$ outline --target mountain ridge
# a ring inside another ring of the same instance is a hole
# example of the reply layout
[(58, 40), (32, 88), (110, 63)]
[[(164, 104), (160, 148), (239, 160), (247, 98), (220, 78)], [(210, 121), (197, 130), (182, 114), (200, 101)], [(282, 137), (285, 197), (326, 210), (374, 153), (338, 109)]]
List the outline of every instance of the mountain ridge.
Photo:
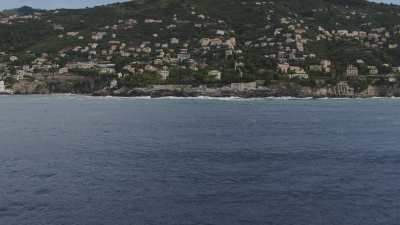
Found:
[(42, 13), (47, 11), (48, 10), (41, 9), (37, 9), (30, 6), (25, 5), (20, 7), (11, 9), (7, 9), (0, 11), (5, 15), (14, 15), (23, 16), (30, 15), (36, 13)]

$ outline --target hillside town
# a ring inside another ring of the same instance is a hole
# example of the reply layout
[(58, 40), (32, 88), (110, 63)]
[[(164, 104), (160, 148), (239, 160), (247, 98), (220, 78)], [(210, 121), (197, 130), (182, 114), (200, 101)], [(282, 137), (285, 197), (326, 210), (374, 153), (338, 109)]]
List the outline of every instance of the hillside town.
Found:
[[(191, 87), (195, 90), (213, 89), (236, 91), (265, 91), (270, 85), (306, 87), (308, 91), (302, 91), (301, 95), (334, 96), (354, 96), (356, 92), (369, 96), (378, 94), (378, 84), (394, 87), (399, 84), (400, 70), (400, 62), (370, 60), (363, 54), (337, 58), (326, 52), (319, 52), (320, 46), (326, 46), (330, 43), (348, 43), (359, 48), (368, 49), (367, 53), (375, 51), (399, 51), (400, 24), (390, 27), (379, 27), (369, 22), (371, 16), (364, 12), (349, 8), (338, 15), (343, 22), (356, 20), (362, 24), (355, 29), (350, 29), (338, 22), (334, 25), (320, 23), (314, 19), (302, 16), (290, 11), (284, 16), (274, 10), (275, 1), (241, 1), (242, 8), (251, 8), (264, 15), (263, 27), (250, 36), (243, 35), (234, 29), (242, 26), (229, 24), (224, 18), (214, 17), (192, 6), (173, 14), (169, 17), (145, 16), (119, 18), (107, 24), (86, 30), (72, 28), (88, 26), (83, 18), (72, 25), (58, 22), (65, 12), (55, 10), (25, 15), (11, 15), (0, 17), (0, 24), (7, 27), (20, 26), (24, 24), (38, 23), (48, 29), (49, 39), (57, 44), (57, 49), (52, 48), (46, 49), (46, 44), (40, 43), (41, 48), (27, 48), (23, 52), (12, 49), (1, 49), (0, 78), (8, 88), (18, 93), (36, 92), (29, 84), (47, 87), (45, 92), (52, 92), (48, 87), (57, 82), (80, 82), (89, 81), (91, 92), (106, 94), (121, 93), (121, 89), (132, 88), (149, 88), (173, 90)], [(317, 8), (312, 10), (313, 16), (317, 18), (329, 12), (330, 8)]]

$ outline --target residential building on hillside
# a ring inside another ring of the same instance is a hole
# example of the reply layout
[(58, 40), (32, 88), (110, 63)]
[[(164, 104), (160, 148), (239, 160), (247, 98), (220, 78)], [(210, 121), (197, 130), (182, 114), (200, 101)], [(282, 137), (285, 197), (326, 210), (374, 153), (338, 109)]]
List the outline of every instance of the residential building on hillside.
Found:
[(377, 75), (379, 72), (378, 68), (375, 66), (368, 66), (367, 69), (368, 67), (369, 75)]
[(222, 73), (218, 70), (212, 70), (208, 72), (208, 75), (215, 78), (217, 80), (221, 80), (222, 78)]
[(359, 71), (357, 66), (352, 65), (348, 65), (346, 71), (346, 76), (349, 77), (357, 77), (359, 75)]

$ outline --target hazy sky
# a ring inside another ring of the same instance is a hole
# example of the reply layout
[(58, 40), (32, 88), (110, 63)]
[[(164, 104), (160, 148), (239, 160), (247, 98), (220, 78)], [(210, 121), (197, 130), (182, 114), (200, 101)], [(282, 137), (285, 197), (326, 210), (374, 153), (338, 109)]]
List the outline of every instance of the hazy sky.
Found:
[[(5, 9), (16, 8), (25, 5), (31, 6), (37, 8), (45, 8), (47, 9), (52, 8), (50, 9), (59, 8), (78, 8), (97, 5), (105, 4), (109, 3), (118, 2), (122, 0), (0, 0), (0, 9)], [(392, 3), (400, 4), (400, 0), (376, 0), (374, 1)]]
[(61, 8), (80, 8), (90, 6), (106, 4), (116, 2), (122, 2), (122, 0), (0, 0), (0, 9), (6, 9), (15, 8), (26, 5), (31, 6), (35, 8), (44, 8), (48, 9)]
[(400, 0), (375, 0), (373, 1), (380, 2), (391, 3), (400, 4)]

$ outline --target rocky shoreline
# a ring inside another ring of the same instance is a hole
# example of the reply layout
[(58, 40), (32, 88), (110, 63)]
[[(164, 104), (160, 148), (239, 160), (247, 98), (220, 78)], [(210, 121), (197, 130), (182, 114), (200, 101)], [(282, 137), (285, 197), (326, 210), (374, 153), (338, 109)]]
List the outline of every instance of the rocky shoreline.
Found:
[(199, 97), (203, 96), (212, 97), (229, 97), (252, 98), (281, 97), (285, 97), (289, 96), (297, 98), (357, 98), (380, 97), (400, 97), (400, 86), (369, 86), (364, 90), (360, 91), (356, 91), (345, 82), (341, 82), (334, 86), (314, 87), (303, 86), (297, 83), (289, 82), (276, 82), (266, 85), (255, 82), (245, 83), (237, 83), (221, 87), (194, 86), (190, 85), (155, 85), (147, 87), (140, 87), (132, 88), (124, 87), (113, 89), (107, 87), (97, 91), (89, 81), (84, 81), (78, 88), (74, 85), (63, 82), (52, 83), (50, 82), (27, 82), (19, 83), (13, 86), (12, 92), (17, 95), (40, 94), (60, 94), (67, 93), (100, 96), (137, 97), (150, 97), (154, 98), (167, 97)]
[(229, 97), (252, 98), (281, 97), (285, 97), (289, 96), (297, 98), (357, 98), (380, 97), (400, 97), (400, 87), (388, 87), (370, 86), (365, 90), (359, 93), (350, 90), (349, 92), (340, 92), (335, 88), (330, 87), (318, 88), (313, 88), (301, 86), (297, 84), (289, 83), (284, 84), (279, 84), (245, 89), (237, 88), (229, 88), (225, 87), (219, 88), (193, 87), (189, 85), (163, 85), (146, 88), (121, 88), (117, 90), (112, 90), (106, 89), (94, 92), (93, 96), (108, 96), (131, 97), (150, 97), (154, 98), (169, 97), (199, 97), (203, 96), (212, 97)]

